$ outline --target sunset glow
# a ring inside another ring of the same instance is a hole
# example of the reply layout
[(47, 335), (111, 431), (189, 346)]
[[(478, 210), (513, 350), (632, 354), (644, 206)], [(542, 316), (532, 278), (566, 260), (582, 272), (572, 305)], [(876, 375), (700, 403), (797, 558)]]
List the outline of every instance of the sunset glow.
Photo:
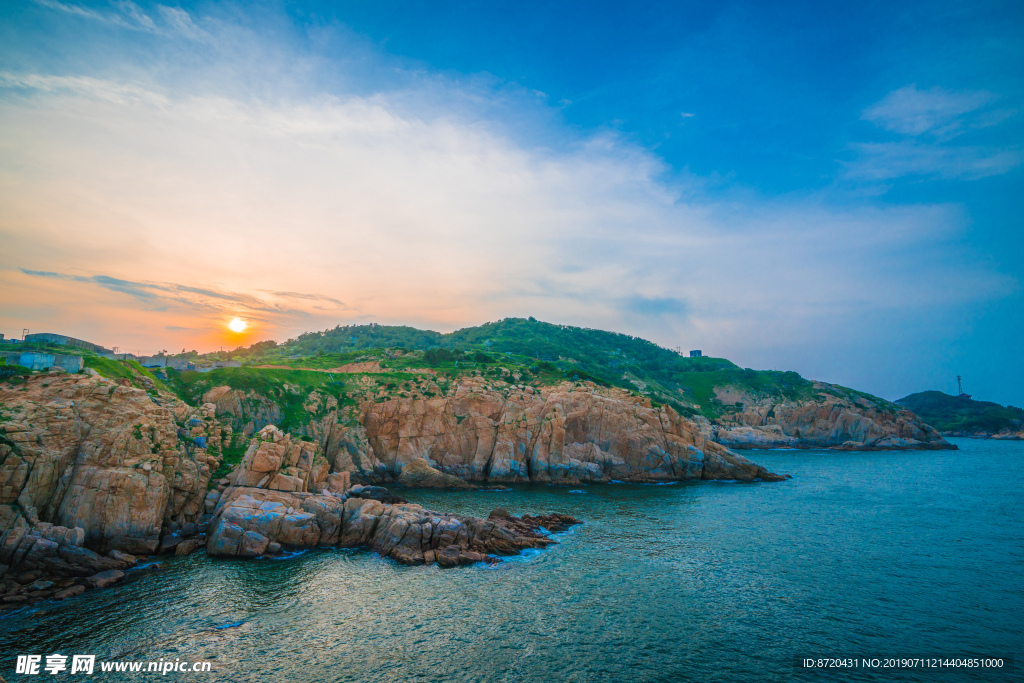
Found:
[[(36, 0), (2, 5), (7, 29), (0, 41), (0, 333), (12, 340), (26, 329), (59, 333), (148, 355), (166, 348), (207, 352), (368, 322), (450, 331), (512, 316), (628, 333), (670, 348), (700, 348), (748, 368), (783, 368), (895, 399), (962, 373), (978, 379), (972, 391), (1004, 403), (1020, 403), (1024, 364), (1003, 362), (1021, 336), (1024, 278), (1014, 189), (1024, 181), (1020, 19), (1013, 6), (975, 14), (949, 34), (939, 23), (911, 32), (921, 49), (866, 5), (836, 26), (795, 9), (792, 21), (699, 3), (666, 3), (666, 15), (624, 11), (621, 23), (588, 11), (586, 31), (518, 12), (511, 23), (487, 2), (449, 22), (421, 2), (399, 12), (373, 4), (313, 3), (317, 11), (292, 13), (290, 3), (171, 3)], [(498, 25), (513, 40), (478, 45)], [(808, 21), (827, 38), (808, 43)], [(827, 60), (815, 52), (826, 44), (838, 46)], [(598, 40), (615, 26), (623, 41)], [(724, 48), (739, 40), (754, 47), (742, 52)], [(949, 46), (939, 60), (931, 45)]]

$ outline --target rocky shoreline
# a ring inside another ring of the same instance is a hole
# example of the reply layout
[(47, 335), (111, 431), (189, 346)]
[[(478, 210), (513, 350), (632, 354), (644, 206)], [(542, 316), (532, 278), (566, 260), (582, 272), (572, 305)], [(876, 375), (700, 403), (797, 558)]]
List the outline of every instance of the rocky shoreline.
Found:
[(720, 398), (741, 407), (739, 411), (728, 415), (716, 424), (703, 420), (697, 420), (706, 437), (735, 450), (787, 448), (874, 451), (919, 450), (956, 450), (956, 446), (946, 441), (941, 434), (910, 411), (896, 404), (846, 390), (836, 385), (815, 382), (816, 397), (800, 401), (780, 400), (754, 397), (738, 391), (720, 392)]
[(0, 608), (12, 608), (46, 599), (67, 599), (92, 588), (114, 585), (162, 554), (186, 555), (203, 550), (213, 557), (255, 557), (320, 547), (365, 547), (401, 563), (451, 566), (500, 561), (500, 557), (554, 544), (548, 533), (580, 522), (565, 514), (514, 517), (499, 509), (484, 519), (427, 510), (371, 483), (384, 480), (412, 487), (475, 488), (458, 474), (473, 473), (482, 486), (497, 487), (499, 482), (539, 481), (567, 485), (616, 479), (638, 482), (713, 479), (778, 481), (785, 479), (703, 437), (696, 425), (666, 408), (585, 387), (556, 387), (542, 393), (542, 401), (524, 388), (502, 398), (470, 382), (451, 401), (371, 403), (366, 406), (369, 430), (362, 441), (330, 413), (322, 438), (288, 434), (269, 424), (253, 434), (243, 458), (226, 477), (211, 481), (235, 432), (230, 419), (220, 419), (217, 403), (192, 407), (168, 394), (94, 376), (53, 370), (0, 386)]
[(1005, 431), (992, 433), (990, 432), (973, 432), (952, 431), (948, 432), (941, 432), (942, 436), (947, 437), (967, 438), (987, 440), (987, 439), (1004, 441), (1011, 441), (1024, 440), (1024, 431), (1016, 432)]
[[(331, 469), (350, 472), (353, 482), (458, 487), (464, 484), (493, 486), (515, 483), (547, 483), (571, 485), (616, 481), (651, 482), (690, 480), (778, 481), (784, 479), (709, 438), (698, 424), (665, 405), (655, 406), (650, 400), (621, 389), (600, 387), (584, 382), (538, 387), (497, 383), (482, 377), (462, 377), (444, 392), (433, 384), (426, 388), (431, 397), (378, 396), (372, 392), (357, 406), (357, 420), (343, 419), (336, 405), (295, 430), (318, 445)], [(219, 385), (208, 390), (201, 399), (238, 434), (255, 434), (281, 409), (267, 396)], [(309, 395), (308, 405), (322, 405), (323, 396)]]
[[(782, 481), (786, 479), (726, 448), (821, 447), (880, 450), (953, 447), (920, 421), (862, 399), (859, 405), (832, 397), (810, 404), (749, 406), (728, 427), (691, 419), (628, 392), (582, 382), (551, 386), (497, 385), (481, 377), (465, 377), (439, 397), (367, 399), (359, 405), (360, 422), (343, 421), (336, 406), (317, 413), (323, 396), (309, 395), (310, 422), (287, 434), (266, 421), (282, 412), (265, 397), (220, 386), (208, 391), (196, 408), (154, 387), (53, 370), (0, 386), (0, 608), (71, 597), (91, 588), (113, 585), (141, 567), (155, 568), (152, 557), (205, 551), (211, 556), (251, 558), (320, 547), (366, 547), (399, 563), (456, 566), (500, 561), (500, 557), (553, 544), (548, 533), (580, 522), (565, 514), (514, 517), (499, 508), (485, 520), (429, 510), (409, 503), (381, 484), (413, 488), (479, 489), (521, 482), (574, 485), (615, 481), (650, 483), (686, 480)], [(244, 456), (228, 475), (212, 481), (227, 447), (240, 436), (250, 442)]]
[[(516, 518), (498, 509), (485, 520), (436, 512), (412, 505), (382, 487), (351, 484), (350, 473), (327, 464), (317, 444), (287, 435), (270, 425), (254, 437), (242, 463), (208, 490), (211, 475), (221, 464), (218, 446), (230, 438), (230, 427), (217, 422), (213, 405), (194, 408), (165, 396), (93, 376), (52, 371), (30, 377), (24, 383), (0, 385), (0, 609), (8, 610), (50, 599), (62, 600), (121, 582), (135, 572), (160, 568), (151, 558), (171, 554), (181, 556), (204, 550), (212, 556), (248, 557), (321, 547), (365, 547), (401, 563), (451, 566), (500, 561), (500, 556), (554, 544), (546, 533), (580, 522), (560, 514)], [(448, 484), (427, 467), (420, 472), (426, 479), (406, 478), (407, 483)]]
[(374, 497), (360, 498), (359, 493), (380, 497), (391, 495), (378, 487), (354, 487), (353, 493), (340, 496), (291, 494), (269, 490), (233, 486), (212, 522), (190, 527), (163, 537), (156, 557), (133, 555), (112, 549), (105, 557), (74, 544), (49, 545), (43, 537), (48, 532), (64, 534), (82, 532), (41, 524), (28, 535), (25, 551), (0, 579), (0, 613), (49, 600), (67, 600), (92, 589), (107, 588), (129, 579), (132, 573), (161, 570), (160, 556), (183, 556), (204, 551), (212, 557), (251, 558), (281, 556), (287, 553), (318, 548), (366, 548), (399, 563), (412, 565), (435, 564), (443, 568), (502, 562), (502, 556), (515, 555), (528, 548), (542, 549), (558, 543), (549, 536), (582, 523), (571, 515), (555, 514), (516, 517), (497, 507), (486, 519), (439, 513), (406, 503), (386, 504)]

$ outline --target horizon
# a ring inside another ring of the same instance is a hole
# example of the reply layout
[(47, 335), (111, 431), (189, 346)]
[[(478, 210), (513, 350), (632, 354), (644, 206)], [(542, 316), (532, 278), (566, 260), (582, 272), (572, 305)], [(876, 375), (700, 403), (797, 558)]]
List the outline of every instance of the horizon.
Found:
[[(927, 390), (951, 391), (959, 373), (979, 400), (1024, 405), (1024, 367), (1017, 348), (1024, 329), (1019, 191), (1024, 175), (1024, 78), (1019, 69), (1024, 7), (1004, 2), (813, 7), (801, 3), (643, 4), (632, 6), (461, 5), (443, 10), (409, 3), (185, 3), (24, 0), (0, 9), (0, 240), (0, 329), (9, 339), (28, 327), (135, 350), (234, 348), (342, 325), (374, 322), (447, 332), (506, 317), (528, 317), (642, 337), (665, 348), (701, 349), (745, 367), (785, 370), (892, 399)], [(248, 323), (242, 334), (227, 329), (234, 317)]]

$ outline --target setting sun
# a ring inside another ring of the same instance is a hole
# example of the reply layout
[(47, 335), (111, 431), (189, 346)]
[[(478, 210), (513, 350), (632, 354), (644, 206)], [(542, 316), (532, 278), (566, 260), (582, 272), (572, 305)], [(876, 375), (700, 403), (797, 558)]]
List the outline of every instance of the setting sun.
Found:
[(243, 320), (238, 318), (233, 318), (228, 325), (229, 329), (234, 332), (239, 333), (243, 332), (247, 326), (247, 322)]

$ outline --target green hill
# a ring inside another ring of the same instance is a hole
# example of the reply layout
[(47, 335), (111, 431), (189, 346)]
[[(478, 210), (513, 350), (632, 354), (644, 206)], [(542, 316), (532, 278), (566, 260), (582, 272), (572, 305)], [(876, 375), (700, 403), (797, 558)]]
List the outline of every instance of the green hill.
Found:
[(815, 384), (794, 372), (762, 371), (741, 368), (726, 359), (709, 357), (691, 358), (638, 337), (593, 329), (547, 323), (533, 319), (511, 318), (445, 333), (400, 326), (387, 326), (375, 324), (340, 326), (320, 332), (307, 333), (279, 345), (267, 342), (221, 354), (208, 354), (208, 358), (241, 360), (247, 365), (266, 364), (299, 368), (332, 368), (348, 363), (376, 360), (392, 372), (427, 366), (451, 376), (472, 371), (499, 377), (503, 369), (514, 371), (530, 383), (586, 379), (603, 385), (621, 387), (647, 396), (656, 402), (668, 404), (684, 415), (703, 415), (713, 421), (743, 408), (739, 403), (724, 404), (715, 396), (715, 387), (734, 387), (749, 397), (804, 400), (822, 391), (837, 392), (845, 397), (862, 396), (885, 405), (889, 402), (852, 390)]
[(926, 391), (913, 394), (896, 401), (919, 416), (942, 433), (962, 432), (967, 433), (983, 433), (994, 434), (1004, 430), (1019, 431), (1024, 423), (1024, 410), (1011, 406), (1003, 406), (992, 402), (978, 401), (964, 397), (952, 396), (939, 391)]

